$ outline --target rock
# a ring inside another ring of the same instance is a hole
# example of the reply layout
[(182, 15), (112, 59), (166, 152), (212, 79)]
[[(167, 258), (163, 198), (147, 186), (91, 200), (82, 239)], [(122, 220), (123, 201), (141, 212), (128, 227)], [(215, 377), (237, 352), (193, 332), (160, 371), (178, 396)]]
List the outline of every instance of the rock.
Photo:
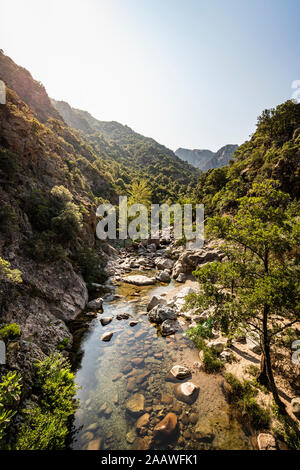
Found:
[(212, 442), (215, 436), (209, 424), (206, 420), (201, 420), (199, 421), (198, 421), (196, 426), (194, 435), (195, 437), (198, 441), (207, 442)]
[(300, 397), (296, 397), (292, 399), (291, 404), (291, 408), (294, 415), (299, 419), (300, 419)]
[(147, 427), (149, 423), (150, 419), (150, 414), (148, 413), (146, 413), (143, 415), (137, 420), (136, 425), (136, 429), (138, 433), (142, 430), (140, 429)]
[(144, 363), (144, 359), (142, 358), (135, 358), (131, 360), (132, 365), (137, 366), (142, 366)]
[(171, 278), (169, 273), (166, 271), (160, 271), (156, 277), (160, 282), (167, 283), (169, 282)]
[(195, 413), (191, 413), (189, 416), (189, 423), (192, 424), (196, 424), (198, 420), (198, 415)]
[(261, 348), (258, 334), (252, 332), (246, 334), (246, 340), (247, 346), (249, 350), (256, 354), (260, 354), (261, 352)]
[(109, 405), (104, 411), (104, 414), (106, 418), (110, 417), (110, 414), (111, 416), (113, 410), (112, 409)]
[(142, 438), (140, 437), (136, 438), (132, 446), (132, 450), (147, 450), (150, 448), (151, 442), (151, 437), (149, 436), (147, 436)]
[(227, 340), (220, 338), (222, 339), (213, 340), (208, 342), (207, 345), (209, 348), (213, 348), (214, 349), (219, 353), (221, 353), (225, 347), (227, 342)]
[(155, 426), (154, 431), (154, 437), (156, 440), (163, 441), (170, 441), (174, 439), (176, 437), (177, 433), (177, 417), (175, 413), (170, 412)]
[(184, 283), (185, 282), (187, 277), (186, 276), (185, 274), (181, 272), (177, 277), (177, 282), (182, 283)]
[(148, 314), (148, 318), (150, 322), (159, 324), (165, 321), (166, 320), (174, 320), (178, 317), (177, 316), (174, 310), (164, 305), (156, 305)]
[(129, 318), (130, 316), (130, 314), (128, 313), (119, 313), (119, 315), (118, 313), (116, 317), (118, 321), (119, 320), (123, 320), (123, 319), (125, 320)]
[(101, 437), (100, 438), (94, 439), (88, 443), (87, 450), (100, 450), (102, 446), (103, 440)]
[(103, 326), (105, 326), (109, 324), (112, 320), (112, 317), (101, 317), (100, 321)]
[(222, 360), (224, 362), (230, 362), (232, 358), (232, 353), (231, 355), (230, 351), (225, 351), (221, 352), (221, 353), (219, 357), (221, 361)]
[(156, 266), (158, 270), (172, 270), (174, 262), (174, 261), (168, 258), (163, 258), (159, 257), (154, 260)]
[(152, 309), (158, 305), (162, 305), (166, 304), (166, 300), (162, 297), (160, 296), (153, 295), (150, 300), (147, 306), (147, 311), (151, 311)]
[(129, 276), (123, 277), (122, 280), (123, 282), (139, 286), (152, 285), (156, 283), (156, 279), (155, 278), (151, 278), (143, 275), (131, 275)]
[(135, 441), (136, 437), (136, 435), (135, 430), (133, 430), (129, 431), (126, 435), (126, 441), (131, 444)]
[(93, 309), (98, 310), (102, 309), (103, 301), (103, 299), (101, 298), (97, 298), (87, 303), (87, 308), (89, 309)]
[(101, 340), (106, 342), (110, 341), (113, 335), (113, 332), (109, 332), (105, 333), (101, 336)]
[(195, 402), (198, 396), (199, 392), (199, 387), (197, 386), (191, 382), (186, 382), (176, 386), (174, 390), (176, 398), (180, 401), (184, 402), (188, 404), (191, 404)]
[(130, 327), (132, 327), (136, 326), (139, 322), (137, 321), (130, 321), (129, 324)]
[(276, 450), (276, 443), (275, 439), (273, 435), (268, 433), (260, 433), (257, 438), (257, 441), (259, 450)]
[(164, 404), (168, 405), (172, 403), (173, 401), (173, 400), (172, 396), (164, 392), (162, 392), (161, 395), (161, 403)]
[(156, 252), (156, 244), (152, 243), (153, 244), (149, 244), (147, 247), (147, 250), (151, 252)]
[(191, 377), (192, 376), (191, 371), (187, 368), (183, 366), (179, 365), (174, 365), (168, 374), (166, 378), (166, 380), (172, 381), (183, 380), (184, 380)]
[(174, 334), (180, 329), (180, 325), (178, 321), (176, 320), (165, 320), (161, 325), (161, 332), (162, 336), (168, 336)]
[(126, 403), (126, 408), (127, 412), (134, 416), (139, 416), (144, 413), (144, 408), (145, 400), (143, 395), (139, 393), (135, 393)]
[(88, 426), (87, 431), (89, 431), (93, 432), (97, 429), (99, 425), (96, 423), (92, 423), (92, 424)]

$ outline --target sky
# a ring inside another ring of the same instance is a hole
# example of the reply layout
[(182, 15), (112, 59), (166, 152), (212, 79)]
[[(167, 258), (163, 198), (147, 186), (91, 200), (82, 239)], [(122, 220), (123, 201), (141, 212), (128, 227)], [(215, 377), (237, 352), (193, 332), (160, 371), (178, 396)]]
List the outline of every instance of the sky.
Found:
[(300, 41), (300, 0), (50, 0), (0, 0), (0, 48), (18, 64), (28, 69), (33, 77), (44, 84), (50, 97), (68, 102), (71, 106), (88, 111), (97, 119), (118, 121), (174, 150), (180, 147), (191, 148), (208, 148), (215, 151), (225, 144), (242, 144), (255, 129), (257, 117), (264, 109), (273, 107), (292, 97), (292, 82), (300, 79), (299, 45)]

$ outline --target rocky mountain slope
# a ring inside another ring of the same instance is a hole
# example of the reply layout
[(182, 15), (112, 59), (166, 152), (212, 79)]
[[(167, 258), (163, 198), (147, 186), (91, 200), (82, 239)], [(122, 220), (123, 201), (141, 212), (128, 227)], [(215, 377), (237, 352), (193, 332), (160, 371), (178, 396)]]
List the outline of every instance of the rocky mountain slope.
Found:
[(197, 149), (191, 150), (183, 148), (179, 148), (174, 152), (178, 157), (203, 171), (211, 169), (219, 168), (228, 164), (232, 157), (234, 152), (237, 150), (238, 146), (234, 145), (228, 144), (219, 149), (216, 153), (206, 149)]

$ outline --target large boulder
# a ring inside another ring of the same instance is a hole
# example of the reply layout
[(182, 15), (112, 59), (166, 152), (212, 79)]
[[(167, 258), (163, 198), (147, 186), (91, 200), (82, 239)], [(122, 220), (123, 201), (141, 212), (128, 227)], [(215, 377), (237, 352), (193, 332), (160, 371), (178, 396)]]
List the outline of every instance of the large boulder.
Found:
[(291, 408), (294, 415), (299, 419), (300, 419), (300, 397), (296, 397), (292, 399), (291, 404)]
[(188, 404), (191, 404), (195, 402), (198, 396), (199, 392), (199, 387), (191, 382), (186, 382), (176, 386), (174, 392), (175, 390), (175, 395), (178, 400), (184, 402)]
[(152, 309), (158, 305), (162, 305), (166, 304), (166, 300), (162, 297), (160, 296), (153, 295), (150, 300), (147, 306), (147, 311), (151, 311)]
[(176, 333), (180, 328), (179, 322), (176, 320), (166, 319), (161, 325), (161, 332), (162, 336), (169, 336)]
[(276, 450), (276, 443), (275, 439), (273, 435), (268, 433), (260, 433), (257, 438), (257, 441), (259, 450)]
[(191, 371), (186, 367), (184, 366), (178, 365), (174, 365), (168, 374), (166, 378), (166, 380), (178, 382), (176, 381), (180, 380), (184, 380), (191, 377), (192, 375)]
[(154, 261), (157, 268), (157, 269), (162, 270), (172, 270), (174, 263), (174, 261), (168, 258), (157, 257)]
[(169, 271), (160, 271), (157, 275), (156, 277), (158, 281), (165, 283), (167, 283), (169, 282), (171, 278), (169, 273), (167, 272)]
[(213, 340), (208, 342), (207, 345), (210, 348), (215, 349), (218, 353), (222, 353), (226, 345), (227, 341), (226, 339), (221, 338), (219, 339)]
[(142, 275), (129, 275), (131, 276), (126, 276), (122, 278), (122, 281), (126, 283), (135, 285), (139, 286), (152, 285), (156, 283), (156, 279), (152, 277), (152, 278)]
[(153, 434), (154, 434), (154, 438), (155, 440), (164, 441), (170, 441), (174, 439), (176, 437), (177, 433), (177, 417), (175, 413), (170, 412), (155, 426)]
[(87, 303), (87, 308), (93, 310), (97, 310), (102, 309), (103, 301), (103, 300), (100, 296), (99, 298), (92, 300)]
[(166, 320), (175, 320), (177, 317), (175, 312), (172, 308), (168, 307), (165, 305), (156, 305), (148, 314), (148, 318), (151, 323), (155, 323), (160, 324), (164, 322)]
[(194, 250), (196, 251), (188, 250), (184, 251), (179, 257), (175, 264), (173, 268), (173, 276), (176, 280), (180, 273), (189, 273), (193, 271), (196, 267), (206, 262), (219, 261), (223, 258), (220, 250), (208, 249), (210, 250), (204, 249), (199, 250)]
[(254, 332), (250, 332), (246, 334), (246, 341), (248, 349), (252, 352), (256, 354), (260, 354), (261, 352), (261, 348), (258, 334)]
[(130, 414), (137, 417), (143, 414), (144, 410), (145, 400), (143, 395), (139, 393), (135, 393), (126, 403), (126, 411)]

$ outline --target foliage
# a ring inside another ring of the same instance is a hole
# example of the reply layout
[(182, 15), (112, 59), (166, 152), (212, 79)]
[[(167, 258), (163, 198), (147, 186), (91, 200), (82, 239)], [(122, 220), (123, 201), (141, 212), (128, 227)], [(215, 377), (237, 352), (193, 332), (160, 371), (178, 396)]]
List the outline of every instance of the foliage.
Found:
[(17, 215), (15, 211), (11, 206), (5, 205), (1, 207), (0, 212), (0, 230), (5, 233), (11, 233), (14, 231), (18, 230), (18, 219)]
[(29, 239), (25, 242), (24, 247), (24, 254), (34, 260), (38, 262), (51, 262), (60, 260), (64, 258), (65, 254), (62, 245), (57, 242), (56, 234), (52, 231), (48, 230), (40, 233), (36, 233)]
[(14, 283), (20, 283), (22, 282), (21, 273), (19, 270), (15, 269), (11, 269), (10, 264), (9, 262), (5, 260), (0, 257), (0, 281), (4, 281)]
[(273, 412), (277, 419), (277, 423), (274, 428), (273, 431), (276, 438), (284, 441), (288, 445), (290, 449), (296, 450), (300, 450), (300, 437), (299, 432), (298, 423), (293, 420), (288, 414), (284, 415), (280, 412), (276, 404), (273, 404)]
[(67, 202), (64, 208), (57, 217), (54, 217), (51, 222), (53, 230), (56, 232), (58, 239), (64, 242), (68, 242), (74, 240), (82, 226), (82, 215), (77, 205), (71, 202)]
[(270, 346), (281, 332), (299, 319), (299, 270), (291, 251), (298, 245), (296, 226), (300, 226), (297, 218), (289, 216), (288, 208), (289, 196), (276, 188), (276, 182), (267, 180), (259, 184), (255, 183), (249, 195), (238, 199), (238, 209), (234, 216), (215, 216), (208, 221), (208, 232), (226, 241), (223, 248), (227, 256), (226, 261), (206, 264), (194, 273), (200, 282), (201, 291), (197, 298), (204, 309), (214, 305), (214, 322), (227, 334), (232, 334), (242, 326), (247, 329), (252, 328), (260, 337), (267, 369), (264, 371), (275, 398), (279, 401), (272, 373), (270, 353)]
[(10, 371), (6, 375), (2, 377), (0, 384), (0, 447), (1, 445), (1, 441), (5, 435), (5, 431), (16, 412), (16, 407), (19, 402), (19, 399), (21, 391), (21, 377), (19, 373)]
[(21, 450), (50, 450), (65, 449), (68, 430), (69, 419), (74, 413), (77, 407), (75, 400), (76, 388), (74, 381), (74, 375), (70, 370), (70, 366), (61, 355), (57, 353), (35, 364), (35, 381), (36, 393), (38, 397), (38, 404), (28, 409), (24, 410), (24, 422), (21, 427), (17, 437), (16, 449)]
[(62, 351), (67, 348), (67, 345), (68, 347), (70, 341), (69, 338), (65, 337), (64, 339), (57, 344), (56, 348), (58, 351)]
[(4, 178), (7, 183), (12, 183), (15, 181), (18, 171), (18, 156), (9, 150), (1, 146), (0, 147), (0, 178), (2, 179)]
[(100, 267), (100, 260), (99, 256), (95, 250), (87, 247), (84, 247), (77, 250), (75, 256), (75, 260), (84, 279), (87, 284), (96, 283), (102, 283), (108, 278), (104, 271)]
[(0, 339), (3, 340), (12, 340), (21, 336), (21, 331), (20, 326), (16, 323), (12, 323), (1, 327), (0, 330)]
[(227, 381), (230, 385), (232, 389), (232, 397), (234, 401), (238, 404), (242, 411), (246, 413), (253, 428), (258, 430), (263, 429), (268, 429), (270, 425), (270, 414), (269, 410), (265, 409), (257, 403), (254, 397), (257, 395), (257, 390), (253, 386), (250, 381), (245, 380), (242, 382), (237, 379), (233, 374), (227, 373), (225, 377)]
[(129, 190), (129, 197), (130, 195), (128, 202), (129, 206), (137, 203), (147, 205), (145, 206), (150, 206), (152, 193), (146, 181), (142, 179), (143, 180), (133, 182)]
[(218, 359), (218, 355), (216, 351), (212, 348), (207, 347), (204, 338), (211, 338), (211, 331), (212, 325), (208, 324), (207, 326), (201, 325), (197, 325), (199, 326), (191, 328), (186, 332), (187, 336), (191, 338), (195, 345), (199, 350), (203, 351), (203, 355), (202, 357), (204, 369), (207, 373), (212, 373), (220, 371), (224, 366), (222, 362)]

